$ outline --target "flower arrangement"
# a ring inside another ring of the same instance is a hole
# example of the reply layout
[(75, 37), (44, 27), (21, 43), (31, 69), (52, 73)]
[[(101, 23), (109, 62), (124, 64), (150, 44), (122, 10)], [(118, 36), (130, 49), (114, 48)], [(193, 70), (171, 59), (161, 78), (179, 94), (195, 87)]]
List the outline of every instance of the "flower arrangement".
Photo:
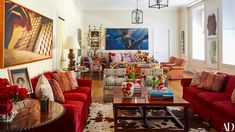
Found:
[(121, 87), (122, 87), (122, 91), (124, 96), (130, 96), (128, 97), (133, 96), (134, 92), (134, 84), (131, 82), (124, 82)]
[(165, 80), (163, 75), (159, 75), (157, 76), (152, 78), (152, 84), (153, 88), (163, 88), (165, 85)]
[(10, 85), (9, 81), (6, 79), (4, 79), (0, 78), (0, 114), (7, 114), (11, 113), (11, 112), (13, 109), (13, 103), (14, 103), (22, 99), (25, 99), (28, 95), (28, 91), (24, 88), (20, 88), (16, 85)]

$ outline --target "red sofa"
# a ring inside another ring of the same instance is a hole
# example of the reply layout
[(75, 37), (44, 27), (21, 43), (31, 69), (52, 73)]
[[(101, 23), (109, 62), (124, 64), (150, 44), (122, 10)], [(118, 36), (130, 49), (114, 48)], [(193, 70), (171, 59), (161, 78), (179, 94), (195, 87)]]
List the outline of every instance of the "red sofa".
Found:
[(235, 86), (235, 75), (230, 75), (226, 74), (226, 78), (224, 82), (222, 91), (218, 92), (214, 92), (205, 90), (201, 88), (193, 87), (190, 86), (191, 80), (193, 79), (189, 78), (185, 78), (181, 80), (181, 83), (183, 87), (183, 99), (184, 99), (190, 103), (190, 108), (194, 111), (203, 119), (207, 122), (211, 124), (214, 128), (221, 132), (225, 131), (224, 127), (224, 123), (229, 122), (231, 122), (235, 124), (235, 104), (231, 102), (231, 95)]
[[(77, 79), (77, 80), (79, 87), (75, 90), (74, 90), (67, 92), (64, 93), (65, 101), (63, 105), (66, 109), (66, 111), (65, 116), (64, 116), (58, 121), (54, 123), (49, 126), (47, 126), (43, 129), (42, 127), (41, 129), (37, 131), (41, 131), (45, 129), (48, 131), (52, 130), (58, 132), (82, 132), (85, 126), (87, 118), (88, 118), (89, 110), (89, 108), (91, 104), (91, 90), (92, 82), (91, 80)], [(34, 90), (38, 81), (39, 77), (34, 77), (36, 78), (31, 79), (32, 86)], [(44, 74), (45, 76), (48, 80), (52, 79), (52, 72), (48, 72)], [(32, 95), (32, 98), (34, 98), (34, 95)]]

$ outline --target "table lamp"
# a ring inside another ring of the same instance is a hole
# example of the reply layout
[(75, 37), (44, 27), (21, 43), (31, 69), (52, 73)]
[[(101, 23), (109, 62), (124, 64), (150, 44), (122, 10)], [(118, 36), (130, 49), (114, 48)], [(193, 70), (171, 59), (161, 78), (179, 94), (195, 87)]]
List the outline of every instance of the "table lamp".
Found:
[(68, 36), (66, 39), (64, 46), (64, 49), (69, 49), (69, 52), (68, 57), (70, 61), (68, 66), (68, 70), (75, 70), (75, 65), (76, 67), (75, 60), (74, 62), (75, 55), (73, 51), (73, 49), (80, 49), (80, 45), (79, 45), (78, 41), (75, 41), (75, 38), (71, 36)]

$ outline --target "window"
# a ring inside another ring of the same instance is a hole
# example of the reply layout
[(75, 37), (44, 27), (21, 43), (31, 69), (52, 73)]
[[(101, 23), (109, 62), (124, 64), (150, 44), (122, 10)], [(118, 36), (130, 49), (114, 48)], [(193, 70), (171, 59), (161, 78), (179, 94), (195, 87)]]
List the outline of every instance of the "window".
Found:
[(223, 32), (222, 39), (223, 48), (222, 53), (222, 63), (224, 64), (235, 65), (234, 51), (235, 49), (235, 24), (234, 26), (235, 20), (235, 1), (231, 0), (223, 0), (222, 7), (222, 27)]
[(193, 7), (192, 12), (192, 58), (194, 59), (201, 60), (205, 60), (205, 42), (204, 25), (204, 5), (200, 5), (200, 6)]

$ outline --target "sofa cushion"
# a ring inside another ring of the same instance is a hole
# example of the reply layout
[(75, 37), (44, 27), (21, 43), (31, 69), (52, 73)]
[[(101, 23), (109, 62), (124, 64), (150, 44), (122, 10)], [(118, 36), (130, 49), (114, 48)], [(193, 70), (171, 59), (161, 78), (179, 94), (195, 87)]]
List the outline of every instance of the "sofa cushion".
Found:
[(202, 89), (195, 87), (186, 87), (185, 89), (184, 87), (185, 93), (184, 94), (188, 95), (194, 99), (195, 99), (197, 94), (203, 92), (208, 92), (204, 89)]
[(106, 78), (106, 82), (105, 82), (107, 86), (115, 86), (115, 81), (116, 77), (112, 76), (110, 76)]
[(210, 83), (207, 81), (209, 74), (209, 72), (203, 71), (201, 77), (200, 84), (198, 86), (199, 88), (203, 88), (207, 86), (207, 83)]
[(198, 86), (200, 84), (200, 80), (201, 78), (202, 72), (198, 71), (195, 71), (195, 72), (192, 79), (190, 86)]
[(55, 79), (53, 79), (49, 81), (51, 85), (54, 97), (55, 101), (59, 102), (60, 103), (64, 103), (65, 101), (65, 99), (62, 91), (61, 90), (61, 89), (58, 83)]
[(222, 91), (222, 88), (224, 84), (225, 78), (226, 76), (225, 75), (213, 74), (213, 82), (210, 87), (211, 87), (211, 90), (214, 91), (219, 92), (217, 91)]
[(212, 104), (213, 110), (214, 110), (218, 113), (223, 114), (224, 117), (224, 114), (227, 118), (229, 117), (231, 119), (235, 119), (235, 111), (234, 113), (235, 108), (235, 104), (230, 101), (216, 101), (218, 102), (213, 102)]
[(59, 84), (62, 90), (62, 92), (66, 92), (72, 90), (72, 88), (69, 80), (64, 72), (58, 71), (59, 72), (55, 73), (52, 74), (53, 78), (57, 79), (56, 80)]
[(66, 92), (65, 91), (64, 96), (66, 100), (81, 101), (86, 102), (88, 97), (87, 94), (83, 93), (76, 93)]
[(228, 94), (221, 92), (204, 92), (202, 93), (198, 93), (196, 97), (198, 101), (199, 102), (204, 104), (205, 105), (209, 106), (213, 103), (211, 102), (220, 101), (230, 101), (230, 96)]
[(76, 89), (68, 92), (73, 93), (86, 93), (88, 95), (92, 94), (91, 93), (91, 88), (89, 87), (83, 86), (81, 86)]
[(74, 71), (66, 71), (65, 74), (67, 77), (70, 83), (72, 89), (76, 89), (78, 86), (78, 84), (75, 76), (74, 75)]
[(35, 97), (38, 98), (38, 99), (44, 97), (42, 96), (48, 97), (50, 101), (54, 101), (54, 97), (52, 89), (50, 84), (47, 79), (44, 75), (41, 75), (37, 83), (35, 90)]
[(131, 60), (132, 62), (131, 57), (129, 53), (122, 53), (122, 61), (127, 62), (131, 62)]
[(112, 62), (121, 62), (122, 61), (122, 57), (120, 53), (110, 53), (110, 58)]
[(226, 86), (225, 91), (225, 92), (231, 96), (232, 93), (235, 87), (235, 75), (231, 75)]
[(126, 82), (128, 80), (125, 78), (117, 78), (115, 81), (115, 86), (121, 86), (123, 82)]

